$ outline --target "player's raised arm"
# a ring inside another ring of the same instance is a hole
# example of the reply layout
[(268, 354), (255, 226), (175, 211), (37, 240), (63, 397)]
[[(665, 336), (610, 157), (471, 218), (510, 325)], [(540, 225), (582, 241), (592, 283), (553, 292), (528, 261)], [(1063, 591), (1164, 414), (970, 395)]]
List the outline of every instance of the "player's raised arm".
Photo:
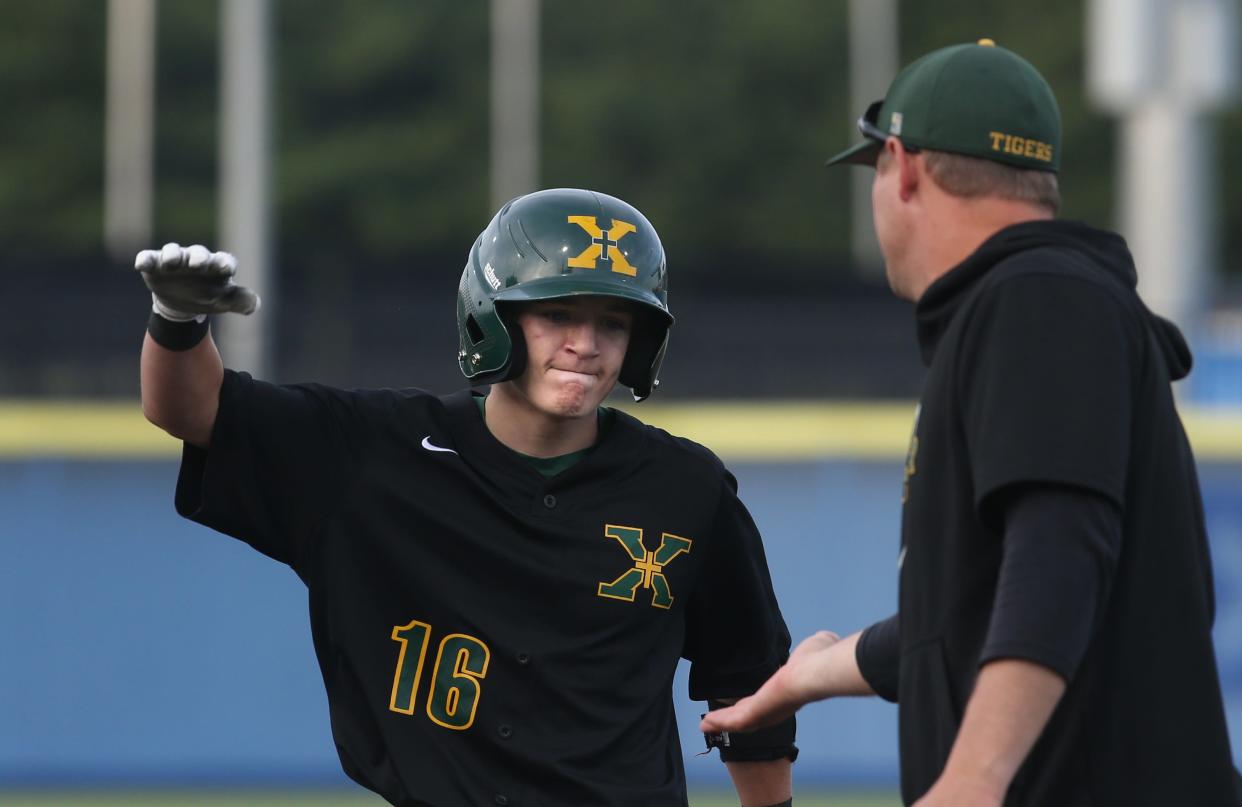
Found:
[(233, 282), (237, 260), (227, 252), (213, 252), (200, 245), (184, 247), (171, 242), (159, 250), (144, 250), (136, 256), (135, 267), (152, 293), (153, 308), (141, 354), (141, 395), (143, 411), (147, 419), (173, 436), (206, 449), (217, 414), (219, 392), (223, 376), (223, 363), (209, 332), (207, 314), (233, 312), (249, 315), (259, 307), (259, 299), (254, 292)]

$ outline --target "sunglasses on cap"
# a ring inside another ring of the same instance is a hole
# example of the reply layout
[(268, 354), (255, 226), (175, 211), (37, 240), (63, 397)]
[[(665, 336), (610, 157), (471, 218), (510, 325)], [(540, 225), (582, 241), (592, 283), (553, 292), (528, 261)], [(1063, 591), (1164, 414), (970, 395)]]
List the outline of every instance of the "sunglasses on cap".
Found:
[[(883, 143), (891, 136), (898, 136), (885, 132), (877, 126), (879, 113), (883, 104), (883, 99), (870, 104), (862, 116), (857, 120), (857, 128), (864, 137)], [(921, 149), (901, 141), (905, 151), (909, 153), (918, 153)]]

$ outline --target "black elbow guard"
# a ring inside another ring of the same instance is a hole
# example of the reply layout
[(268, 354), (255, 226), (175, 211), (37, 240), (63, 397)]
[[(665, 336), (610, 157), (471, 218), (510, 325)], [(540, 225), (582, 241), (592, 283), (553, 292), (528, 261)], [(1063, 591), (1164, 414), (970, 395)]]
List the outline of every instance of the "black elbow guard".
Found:
[[(748, 732), (726, 732), (704, 735), (708, 748), (719, 747), (721, 761), (768, 761), (782, 759), (796, 760), (799, 752), (795, 744), (796, 732), (796, 718), (791, 716), (785, 720), (768, 727)], [(730, 705), (723, 702), (708, 700), (709, 709), (715, 710)]]

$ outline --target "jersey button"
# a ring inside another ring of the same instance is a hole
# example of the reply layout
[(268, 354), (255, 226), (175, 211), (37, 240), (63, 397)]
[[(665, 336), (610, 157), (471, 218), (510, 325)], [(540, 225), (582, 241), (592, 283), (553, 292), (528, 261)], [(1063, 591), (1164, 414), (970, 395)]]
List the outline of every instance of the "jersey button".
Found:
[(555, 496), (551, 494), (546, 494), (543, 500), (544, 505), (548, 508), (551, 509), (555, 508), (557, 504), (557, 500)]
[(507, 796), (503, 794), (496, 794), (494, 797), (494, 803), (500, 807), (504, 807), (509, 804), (509, 800)]
[(529, 664), (531, 659), (529, 655), (525, 653), (518, 653), (516, 656), (516, 660), (519, 665), (525, 666)]
[(497, 728), (497, 732), (501, 739), (507, 740), (511, 738), (513, 731), (511, 727), (507, 724), (502, 724)]

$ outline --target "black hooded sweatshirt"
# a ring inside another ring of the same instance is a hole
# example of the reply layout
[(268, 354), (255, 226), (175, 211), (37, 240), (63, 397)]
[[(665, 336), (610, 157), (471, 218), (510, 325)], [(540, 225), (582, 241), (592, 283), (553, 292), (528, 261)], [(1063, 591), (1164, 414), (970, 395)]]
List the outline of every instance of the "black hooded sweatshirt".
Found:
[[(859, 668), (877, 693), (899, 703), (903, 800), (915, 802), (941, 775), (982, 662), (1011, 655), (1047, 665), (1067, 679), (1067, 689), (1039, 739), (1010, 785), (1006, 805), (1240, 805), (1242, 788), (1232, 760), (1211, 636), (1214, 596), (1202, 504), (1192, 455), (1169, 386), (1190, 372), (1190, 353), (1176, 326), (1150, 312), (1137, 296), (1134, 264), (1122, 237), (1070, 221), (1032, 221), (1004, 228), (929, 287), (916, 305), (918, 340), (928, 372), (906, 463), (898, 615), (865, 631), (858, 649)], [(1061, 603), (1084, 603), (1079, 631), (1067, 631)], [(1072, 573), (1055, 573), (1058, 557)]]

